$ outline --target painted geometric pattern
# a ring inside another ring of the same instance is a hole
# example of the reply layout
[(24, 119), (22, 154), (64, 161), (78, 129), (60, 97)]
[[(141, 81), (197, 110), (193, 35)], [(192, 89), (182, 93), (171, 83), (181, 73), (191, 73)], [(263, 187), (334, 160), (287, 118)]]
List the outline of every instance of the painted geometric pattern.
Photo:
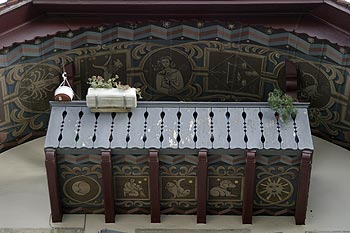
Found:
[(61, 162), (58, 166), (59, 182), (59, 186), (61, 193), (61, 198), (63, 210), (64, 213), (104, 213), (104, 204), (102, 190), (102, 177), (101, 166), (98, 164), (90, 163), (92, 162), (75, 164)]
[(116, 209), (116, 213), (141, 214), (150, 214), (150, 201), (149, 174), (148, 155), (141, 155), (119, 154), (112, 156), (113, 170), (113, 177), (114, 197)]
[(89, 163), (100, 164), (101, 162), (101, 155), (95, 154), (66, 154), (62, 153), (64, 154), (60, 154), (57, 156), (57, 160), (58, 164), (68, 163), (73, 164), (84, 164)]
[(196, 214), (197, 210), (197, 169), (198, 159), (197, 155), (159, 155), (160, 167), (160, 194), (161, 214)]
[[(264, 214), (267, 215), (291, 215), (294, 213), (296, 201), (296, 192), (298, 189), (297, 185), (298, 181), (299, 173), (300, 156), (296, 155), (286, 156), (271, 155), (271, 156), (266, 155), (264, 156), (257, 156), (254, 201), (254, 215)], [(288, 159), (282, 158), (283, 157), (287, 157)]]
[(121, 23), (117, 26), (101, 26), (84, 30), (60, 32), (55, 35), (22, 43), (11, 48), (3, 48), (0, 52), (0, 67), (5, 67), (10, 65), (21, 59), (26, 59), (26, 57), (40, 57), (52, 52), (72, 50), (85, 45), (103, 45), (114, 41), (125, 40), (129, 41), (142, 40), (152, 40), (156, 39), (167, 40), (182, 40), (187, 39), (200, 41), (201, 40), (218, 40), (237, 43), (248, 42), (254, 42), (269, 47), (277, 47), (292, 48), (296, 51), (313, 56), (323, 56), (327, 57), (341, 65), (350, 65), (350, 58), (349, 51), (344, 47), (340, 47), (327, 41), (309, 37), (306, 35), (289, 32), (282, 29), (276, 29), (261, 27), (244, 26), (236, 24), (229, 24), (217, 22), (189, 22), (186, 24), (174, 21), (170, 21), (157, 24), (156, 22), (149, 23), (146, 21), (140, 24), (130, 23)]
[(240, 215), (242, 212), (242, 205), (243, 193), (245, 161), (246, 159), (244, 155), (208, 155), (208, 189), (207, 212), (209, 214), (217, 214), (221, 215), (226, 214), (235, 214)]

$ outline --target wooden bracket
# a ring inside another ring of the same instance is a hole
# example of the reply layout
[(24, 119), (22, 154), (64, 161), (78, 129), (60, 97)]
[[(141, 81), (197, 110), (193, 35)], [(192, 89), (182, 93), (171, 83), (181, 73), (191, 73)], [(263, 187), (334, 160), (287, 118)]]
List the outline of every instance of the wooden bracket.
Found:
[(207, 195), (207, 171), (208, 167), (207, 156), (207, 150), (200, 150), (198, 154), (198, 162), (197, 183), (197, 191), (198, 195), (197, 200), (197, 223), (206, 223), (206, 215)]
[(299, 173), (298, 186), (296, 205), (295, 216), (295, 221), (297, 225), (304, 225), (306, 216), (308, 198), (309, 186), (310, 178), (311, 174), (311, 170), (312, 156), (313, 152), (311, 151), (305, 150), (303, 151), (302, 151), (300, 167)]
[(297, 100), (298, 83), (297, 74), (297, 67), (295, 63), (289, 60), (285, 60), (285, 85), (286, 93), (291, 96), (294, 100)]
[(253, 204), (254, 189), (255, 173), (256, 151), (247, 151), (246, 158), (245, 174), (244, 191), (243, 202), (242, 219), (242, 223), (245, 224), (252, 224)]
[(107, 150), (101, 152), (101, 162), (102, 176), (103, 188), (104, 196), (105, 222), (108, 223), (114, 223), (115, 221), (115, 210), (114, 203), (113, 182), (112, 168), (111, 157), (111, 152)]
[(62, 222), (63, 212), (62, 214), (62, 209), (59, 192), (58, 178), (57, 171), (57, 160), (56, 151), (54, 150), (45, 150), (45, 163), (47, 176), (50, 201), (51, 210), (52, 216), (52, 222)]
[(149, 171), (150, 189), (151, 209), (151, 223), (160, 223), (160, 196), (159, 191), (160, 193), (159, 180), (159, 165), (158, 150), (150, 150), (149, 153)]

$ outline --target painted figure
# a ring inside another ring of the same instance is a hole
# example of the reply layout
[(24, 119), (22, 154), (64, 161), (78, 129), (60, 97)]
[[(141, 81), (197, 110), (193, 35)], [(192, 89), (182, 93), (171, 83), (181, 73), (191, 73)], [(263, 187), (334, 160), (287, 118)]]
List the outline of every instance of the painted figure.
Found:
[(98, 65), (92, 64), (92, 68), (93, 67), (97, 69), (103, 70), (103, 73), (102, 78), (103, 76), (106, 80), (113, 77), (122, 66), (123, 68), (123, 66), (122, 62), (118, 59), (112, 61), (112, 65), (110, 65), (110, 64), (112, 57), (113, 56), (109, 56), (105, 63), (102, 65)]
[(214, 187), (210, 189), (210, 196), (217, 197), (233, 197), (238, 195), (232, 194), (233, 193), (229, 190), (231, 189), (234, 189), (236, 186), (232, 181), (228, 180), (222, 180), (219, 185), (218, 187)]
[(177, 180), (173, 180), (173, 182), (167, 182), (165, 189), (171, 193), (173, 195), (172, 198), (182, 198), (188, 196), (190, 194), (190, 190), (188, 189), (184, 189), (181, 185), (182, 182), (186, 180), (184, 179), (181, 179)]
[(158, 91), (166, 94), (170, 94), (170, 95), (182, 89), (184, 85), (183, 82), (183, 78), (181, 72), (177, 69), (175, 64), (169, 56), (165, 56), (160, 58), (161, 59), (157, 62), (160, 64), (162, 70), (159, 71), (156, 76), (156, 87)]
[(126, 196), (135, 197), (145, 197), (145, 195), (143, 191), (143, 188), (139, 185), (135, 183), (135, 179), (130, 179), (130, 181), (126, 182), (123, 189), (124, 194), (125, 198)]

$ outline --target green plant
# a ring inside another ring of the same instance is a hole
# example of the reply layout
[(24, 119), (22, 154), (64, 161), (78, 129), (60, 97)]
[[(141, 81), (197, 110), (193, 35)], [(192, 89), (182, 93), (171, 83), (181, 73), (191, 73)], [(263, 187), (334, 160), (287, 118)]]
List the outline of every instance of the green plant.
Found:
[(89, 78), (87, 83), (93, 88), (112, 88), (116, 85), (114, 84), (118, 76), (117, 77), (117, 74), (115, 78), (111, 78), (106, 81), (102, 76), (93, 76), (90, 78)]
[[(126, 90), (132, 88), (128, 85), (124, 85), (120, 83), (122, 82), (117, 82), (117, 79), (119, 79), (119, 76), (117, 75), (116, 74), (114, 78), (110, 78), (107, 80), (106, 80), (101, 76), (93, 76), (90, 78), (88, 78), (88, 82), (87, 82), (91, 87), (92, 88), (117, 88), (122, 90)], [(142, 99), (141, 93), (141, 89), (139, 88), (135, 88), (137, 96), (141, 99)]]
[(275, 111), (277, 113), (274, 115), (278, 115), (281, 116), (282, 120), (286, 122), (288, 122), (288, 121), (290, 117), (294, 118), (295, 117), (297, 113), (297, 109), (294, 107), (293, 103), (293, 99), (292, 97), (288, 95), (283, 93), (280, 89), (274, 89), (274, 91), (269, 93), (268, 96), (268, 103), (271, 109)]

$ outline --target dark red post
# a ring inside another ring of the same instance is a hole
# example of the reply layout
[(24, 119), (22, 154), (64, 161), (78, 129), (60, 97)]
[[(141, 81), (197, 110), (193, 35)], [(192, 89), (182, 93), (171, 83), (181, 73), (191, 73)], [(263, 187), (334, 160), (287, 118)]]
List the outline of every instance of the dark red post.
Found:
[(256, 151), (247, 151), (246, 159), (245, 174), (244, 190), (243, 199), (242, 221), (243, 224), (252, 224), (253, 202), (254, 187), (255, 173)]
[(55, 150), (45, 150), (45, 159), (46, 157), (45, 163), (47, 176), (50, 201), (51, 210), (52, 216), (52, 222), (62, 222), (63, 213), (62, 212), (62, 208), (60, 200), (58, 181), (57, 170), (57, 159), (56, 155)]
[(294, 100), (297, 100), (298, 83), (297, 72), (297, 67), (295, 63), (289, 60), (285, 60), (285, 85), (286, 93), (292, 97), (293, 97)]
[(150, 150), (149, 153), (149, 173), (150, 179), (149, 177), (150, 183), (150, 190), (151, 210), (151, 223), (160, 223), (160, 199), (159, 190), (160, 192), (159, 185), (159, 164), (158, 151), (156, 150)]
[(296, 204), (295, 217), (295, 221), (297, 225), (304, 225), (306, 216), (308, 198), (309, 186), (311, 171), (312, 155), (312, 151), (302, 151), (301, 161), (299, 174), (298, 187)]
[(114, 204), (113, 183), (112, 167), (111, 158), (111, 152), (109, 151), (102, 151), (101, 156), (102, 181), (103, 183), (104, 200), (105, 218), (105, 222), (108, 223), (114, 223), (115, 221), (115, 209)]
[(198, 162), (197, 183), (197, 223), (206, 223), (206, 215), (207, 195), (207, 165), (208, 167), (207, 158), (207, 151), (205, 150), (201, 150), (198, 154)]

